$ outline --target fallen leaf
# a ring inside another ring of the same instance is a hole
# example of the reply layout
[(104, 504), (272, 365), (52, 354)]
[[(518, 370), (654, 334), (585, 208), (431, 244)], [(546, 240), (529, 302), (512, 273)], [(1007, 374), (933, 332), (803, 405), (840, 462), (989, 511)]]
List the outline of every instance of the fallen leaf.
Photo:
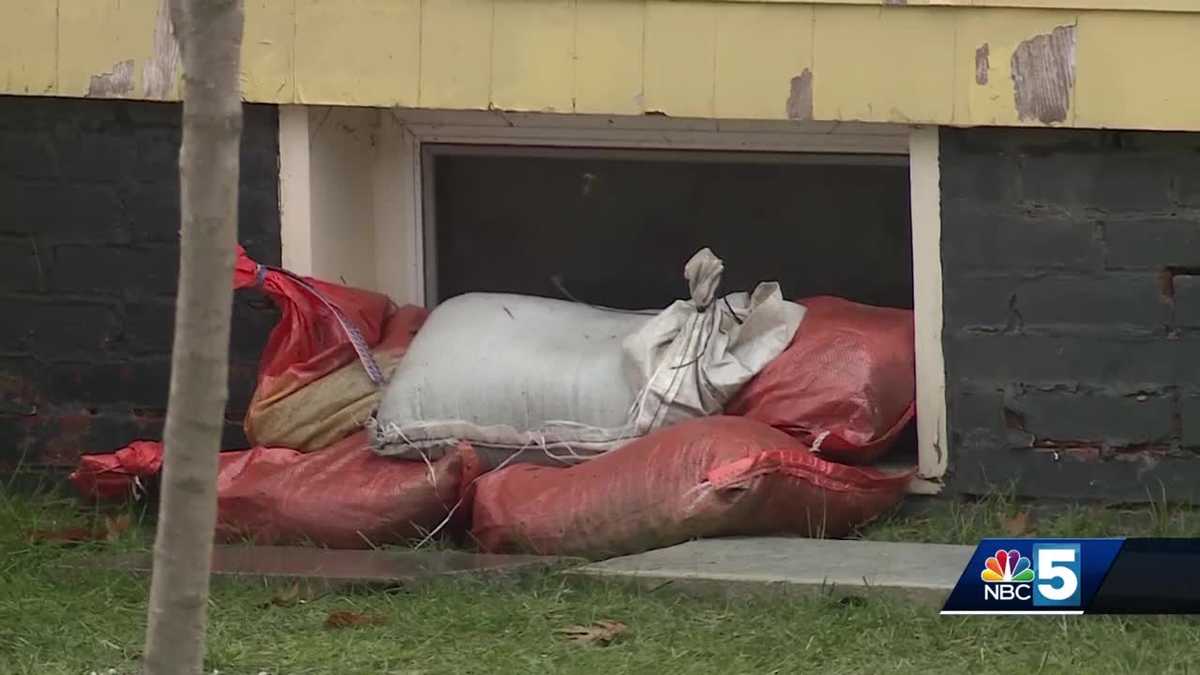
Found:
[(557, 631), (567, 640), (576, 644), (588, 646), (595, 645), (607, 645), (628, 631), (628, 627), (623, 622), (608, 620), (598, 620), (589, 625), (578, 625), (566, 627)]
[(131, 518), (130, 514), (126, 512), (116, 517), (106, 516), (104, 527), (104, 538), (108, 541), (113, 541), (130, 528), (131, 522)]
[(1017, 537), (1024, 535), (1028, 532), (1030, 515), (1028, 511), (1022, 511), (1011, 517), (1002, 520), (1002, 525), (1003, 529), (1008, 536)]
[(271, 599), (260, 604), (258, 608), (266, 609), (272, 606), (285, 607), (291, 606), (299, 600), (300, 592), (300, 586), (296, 581), (293, 585), (274, 594)]
[(381, 625), (385, 623), (384, 618), (354, 612), (344, 611), (336, 611), (329, 614), (324, 624), (326, 628), (336, 629), (372, 625)]

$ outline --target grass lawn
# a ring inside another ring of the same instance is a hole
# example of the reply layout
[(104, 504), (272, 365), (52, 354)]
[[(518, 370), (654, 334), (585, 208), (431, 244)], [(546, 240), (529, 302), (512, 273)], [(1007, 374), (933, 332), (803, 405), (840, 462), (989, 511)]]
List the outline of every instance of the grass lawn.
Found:
[[(217, 581), (212, 591), (207, 672), (292, 674), (297, 673), (724, 673), (1043, 672), (1134, 673), (1185, 672), (1200, 654), (1200, 622), (1182, 617), (938, 617), (935, 609), (882, 598), (847, 603), (825, 597), (692, 599), (666, 591), (640, 592), (616, 584), (571, 582), (548, 572), (507, 581), (454, 580), (401, 590), (332, 594), (280, 607), (269, 604), (282, 588), (246, 582)], [(0, 495), (0, 673), (135, 673), (142, 642), (148, 579), (125, 574), (65, 568), (101, 550), (135, 550), (147, 547), (150, 530), (137, 524), (114, 541), (70, 547), (30, 541), (30, 531), (80, 525), (90, 518), (66, 498)], [(1191, 512), (1163, 507), (1123, 510), (1075, 507), (1051, 514), (1028, 513), (1011, 501), (998, 498), (975, 504), (946, 503), (885, 519), (863, 533), (868, 538), (974, 543), (980, 536), (1012, 530), (1049, 535), (1193, 534), (1200, 522)], [(556, 630), (599, 620), (621, 621), (629, 631), (609, 646), (579, 646), (564, 639)], [(376, 624), (338, 629), (325, 628), (326, 617), (342, 610), (378, 619)]]

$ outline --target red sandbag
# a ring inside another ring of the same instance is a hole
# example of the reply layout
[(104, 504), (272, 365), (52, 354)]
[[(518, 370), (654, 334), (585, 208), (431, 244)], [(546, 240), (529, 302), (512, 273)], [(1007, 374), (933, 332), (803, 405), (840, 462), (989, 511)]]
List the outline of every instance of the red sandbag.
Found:
[(258, 382), (243, 425), (251, 444), (281, 446), (307, 451), (322, 448), (358, 430), (377, 403), (382, 382), (389, 376), (427, 316), (427, 310), (413, 306), (397, 307), (384, 295), (291, 274), (283, 270), (258, 265), (239, 247), (235, 271), (235, 288), (259, 287), (281, 308), (281, 318), (270, 335), (260, 361)]
[(756, 421), (738, 417), (719, 416), (698, 419), (663, 428), (614, 451), (567, 469), (518, 464), (483, 476), (474, 484), (472, 535), (486, 551), (568, 555), (598, 559), (672, 545), (699, 537), (780, 534), (835, 537), (844, 535), (898, 503), (912, 474), (888, 475), (875, 470), (828, 463), (812, 453), (797, 439)]
[(871, 463), (883, 455), (915, 415), (915, 331), (912, 311), (863, 305), (839, 298), (823, 296), (800, 301), (808, 310), (788, 348), (757, 375), (725, 407), (726, 414), (749, 417), (785, 431), (812, 445), (821, 433), (829, 432), (819, 445), (819, 454), (835, 461), (858, 464)]
[(69, 479), (85, 501), (112, 502), (127, 500), (138, 496), (140, 481), (152, 478), (160, 471), (162, 463), (162, 443), (147, 441), (136, 441), (114, 453), (83, 455), (78, 468), (70, 474)]
[(419, 539), (439, 526), (457, 504), (462, 488), (479, 474), (479, 463), (470, 447), (461, 447), (431, 464), (380, 457), (371, 450), (364, 432), (360, 432), (320, 452), (307, 454), (275, 448), (258, 448), (240, 453), (223, 453), (219, 483), (217, 538), (226, 541), (248, 539), (260, 544), (307, 543), (336, 548), (364, 548)]
[[(227, 541), (251, 540), (259, 544), (309, 544), (337, 548), (359, 548), (398, 543), (423, 537), (447, 519), (458, 502), (463, 488), (480, 474), (480, 464), (473, 450), (464, 446), (431, 464), (380, 457), (370, 449), (365, 432), (359, 432), (320, 452), (307, 454), (280, 447), (257, 447), (249, 450), (221, 453), (217, 484), (218, 498), (217, 540)], [(114, 454), (85, 456), (71, 479), (85, 498), (106, 501), (128, 498), (136, 478), (151, 478), (161, 469), (162, 443), (140, 441)]]

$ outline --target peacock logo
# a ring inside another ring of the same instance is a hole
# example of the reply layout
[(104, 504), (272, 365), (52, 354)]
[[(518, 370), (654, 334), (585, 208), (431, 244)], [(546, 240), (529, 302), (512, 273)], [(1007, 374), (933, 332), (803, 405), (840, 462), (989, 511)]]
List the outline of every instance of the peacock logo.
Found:
[(981, 578), (984, 582), (997, 583), (1021, 583), (1032, 582), (1036, 576), (1031, 568), (1030, 557), (1022, 556), (1018, 550), (997, 550), (994, 555), (988, 558), (985, 563), (985, 568), (981, 573)]

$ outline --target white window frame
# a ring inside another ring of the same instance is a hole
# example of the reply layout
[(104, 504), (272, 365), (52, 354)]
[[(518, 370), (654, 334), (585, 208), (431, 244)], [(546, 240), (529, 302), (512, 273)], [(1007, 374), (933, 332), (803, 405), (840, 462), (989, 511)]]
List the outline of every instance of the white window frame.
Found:
[(942, 306), (937, 129), (878, 124), (692, 119), (657, 116), (620, 116), (407, 109), (381, 109), (320, 106), (281, 106), (279, 121), (282, 260), (294, 272), (333, 279), (384, 292), (400, 303), (425, 304), (427, 262), (424, 185), (429, 179), (421, 148), (428, 143), (568, 148), (610, 148), (660, 150), (750, 151), (770, 153), (842, 153), (908, 156), (911, 186), (918, 390), (918, 477), (911, 491), (926, 494), (938, 493), (946, 467), (945, 378), (941, 339)]

